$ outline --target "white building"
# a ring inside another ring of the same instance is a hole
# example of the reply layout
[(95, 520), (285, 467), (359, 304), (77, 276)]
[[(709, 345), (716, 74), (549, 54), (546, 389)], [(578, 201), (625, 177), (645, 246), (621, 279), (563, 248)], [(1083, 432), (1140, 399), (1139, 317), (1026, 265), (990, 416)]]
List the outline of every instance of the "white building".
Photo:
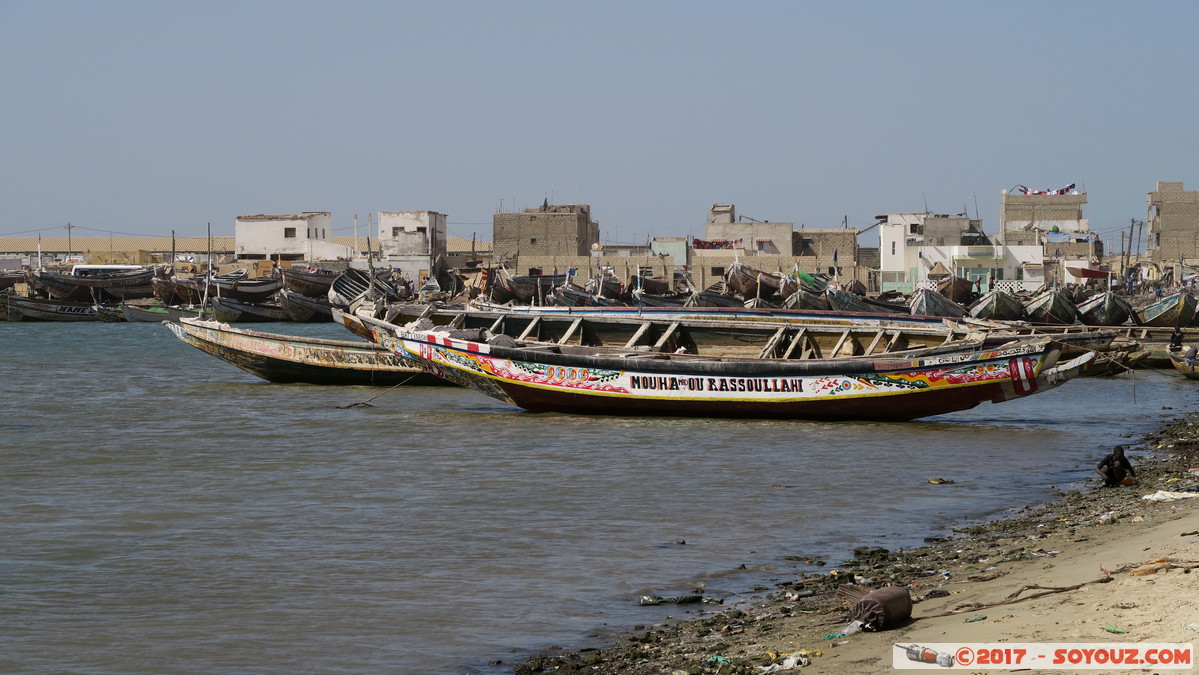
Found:
[(963, 215), (942, 215), (919, 212), (880, 215), (880, 279), (882, 290), (894, 290), (909, 294), (919, 287), (934, 287), (937, 278), (950, 274), (978, 282), (981, 289), (986, 290), (992, 277), (997, 287), (1006, 290), (1034, 290), (1043, 284), (1043, 248), (1039, 245), (1006, 245), (994, 243), (982, 232), (981, 221), (969, 219)]
[(416, 285), (428, 277), (438, 278), (446, 266), (447, 240), (446, 215), (431, 211), (403, 211), (399, 212), (379, 212), (378, 217), (378, 236), (383, 260), (391, 267), (399, 270)]
[(235, 223), (235, 253), (238, 259), (255, 259), (287, 261), (348, 259), (353, 257), (353, 250), (348, 247), (332, 243), (330, 239), (332, 232), (330, 212), (305, 212), (297, 215), (267, 215), (261, 214), (236, 217)]

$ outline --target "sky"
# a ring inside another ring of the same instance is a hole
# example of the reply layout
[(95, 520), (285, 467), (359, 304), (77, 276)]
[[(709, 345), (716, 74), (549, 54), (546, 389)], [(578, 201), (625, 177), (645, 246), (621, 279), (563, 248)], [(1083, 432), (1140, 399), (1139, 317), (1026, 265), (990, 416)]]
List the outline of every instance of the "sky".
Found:
[[(550, 204), (589, 203), (605, 244), (639, 244), (651, 237), (699, 236), (712, 204), (735, 204), (739, 216), (809, 227), (870, 227), (876, 214), (921, 211), (978, 215), (987, 233), (997, 232), (1002, 189), (1056, 189), (1074, 183), (1089, 196), (1084, 214), (1112, 251), (1131, 220), (1146, 217), (1146, 195), (1161, 181), (1183, 181), (1186, 189), (1199, 191), (1199, 2), (992, 2), (524, 1), (204, 0), (0, 0), (0, 236), (63, 236), (70, 222), (75, 234), (231, 235), (238, 215), (330, 211), (336, 235), (365, 231), (368, 212), (426, 210), (447, 214), (449, 235), (490, 240), (492, 215)], [(877, 228), (860, 243), (877, 246)]]

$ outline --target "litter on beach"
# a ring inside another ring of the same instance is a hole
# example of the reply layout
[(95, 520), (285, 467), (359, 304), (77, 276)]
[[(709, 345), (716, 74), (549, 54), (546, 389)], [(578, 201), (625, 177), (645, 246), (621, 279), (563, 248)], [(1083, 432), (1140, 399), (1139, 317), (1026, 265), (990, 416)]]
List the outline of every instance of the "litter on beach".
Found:
[(1147, 501), (1162, 502), (1181, 500), (1199, 496), (1199, 493), (1185, 492), (1175, 492), (1160, 490), (1152, 494), (1142, 496), (1142, 499)]

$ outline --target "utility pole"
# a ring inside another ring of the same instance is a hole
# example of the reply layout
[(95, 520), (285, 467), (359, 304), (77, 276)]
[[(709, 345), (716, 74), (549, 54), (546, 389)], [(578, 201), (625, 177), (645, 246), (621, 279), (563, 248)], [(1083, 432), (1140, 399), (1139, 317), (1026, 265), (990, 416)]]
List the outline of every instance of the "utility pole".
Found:
[(1136, 221), (1135, 219), (1130, 219), (1130, 229), (1128, 237), (1128, 251), (1126, 258), (1125, 267), (1127, 268), (1131, 263), (1131, 259)]
[(71, 259), (72, 247), (73, 249), (71, 231), (73, 227), (69, 221), (65, 227), (68, 233), (68, 243), (67, 260)]

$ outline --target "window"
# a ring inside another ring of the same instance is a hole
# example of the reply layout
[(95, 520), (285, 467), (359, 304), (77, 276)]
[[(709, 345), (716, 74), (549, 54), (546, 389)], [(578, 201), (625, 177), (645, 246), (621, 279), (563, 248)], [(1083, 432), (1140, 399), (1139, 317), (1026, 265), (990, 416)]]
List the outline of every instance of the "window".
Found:
[(722, 267), (711, 267), (711, 275), (714, 277), (723, 277), (725, 273), (725, 269)]
[(288, 227), (284, 229), (284, 238), (296, 238), (296, 228), (292, 227)]
[(892, 241), (891, 244), (891, 255), (895, 255), (896, 253), (896, 242)]
[(402, 229), (399, 227), (393, 227), (392, 230), (392, 237), (394, 238), (398, 238)]

